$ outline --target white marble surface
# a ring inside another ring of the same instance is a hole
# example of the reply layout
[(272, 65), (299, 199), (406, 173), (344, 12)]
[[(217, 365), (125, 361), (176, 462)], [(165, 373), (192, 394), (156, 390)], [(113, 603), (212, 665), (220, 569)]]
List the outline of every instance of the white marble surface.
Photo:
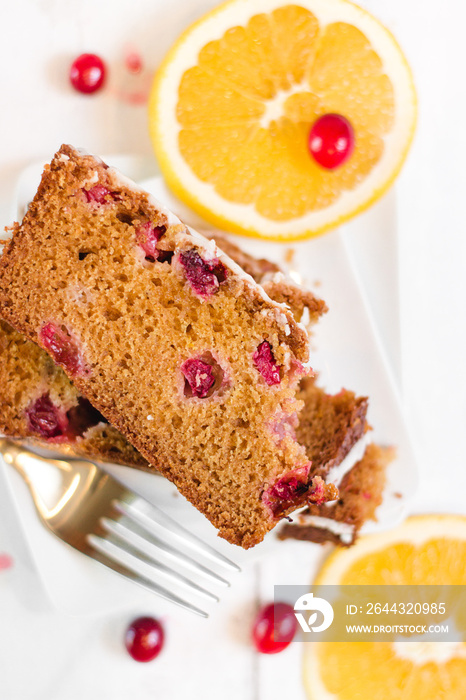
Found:
[[(443, 3), (367, 0), (360, 3), (375, 13), (396, 34), (412, 66), (419, 94), (420, 118), (414, 145), (396, 188), (396, 229), (387, 221), (387, 232), (371, 232), (372, 211), (346, 230), (378, 327), (399, 386), (421, 470), (421, 487), (412, 511), (465, 511), (466, 467), (463, 448), (466, 419), (465, 376), (466, 241), (464, 202), (466, 187), (466, 132), (464, 125), (466, 94), (463, 87), (466, 52), (463, 30), (466, 11), (458, 0), (447, 0)], [(295, 542), (282, 548), (277, 556), (261, 558), (239, 575), (207, 623), (171, 609), (163, 612), (168, 639), (163, 654), (153, 664), (137, 665), (122, 651), (122, 631), (135, 614), (159, 614), (159, 604), (135, 589), (134, 606), (105, 616), (73, 617), (54, 611), (44, 594), (7, 493), (0, 491), (0, 551), (13, 555), (14, 567), (0, 572), (0, 700), (122, 700), (130, 696), (146, 699), (216, 698), (250, 700), (287, 698), (302, 700), (299, 644), (274, 657), (258, 657), (247, 639), (253, 609), (262, 601), (272, 598), (275, 583), (301, 583), (309, 578), (308, 545)], [(138, 83), (129, 81), (122, 68), (125, 51), (132, 45), (142, 53), (150, 74), (182, 26), (216, 4), (214, 0), (17, 0), (1, 3), (0, 56), (3, 107), (0, 114), (0, 224), (9, 224), (14, 185), (19, 174), (30, 161), (49, 157), (64, 140), (97, 152), (151, 155), (144, 106), (121, 101), (121, 92), (143, 89), (144, 75)], [(106, 91), (86, 99), (72, 92), (67, 83), (67, 65), (82, 51), (96, 51), (110, 64), (111, 77)], [(386, 198), (378, 208), (393, 217), (393, 204)]]

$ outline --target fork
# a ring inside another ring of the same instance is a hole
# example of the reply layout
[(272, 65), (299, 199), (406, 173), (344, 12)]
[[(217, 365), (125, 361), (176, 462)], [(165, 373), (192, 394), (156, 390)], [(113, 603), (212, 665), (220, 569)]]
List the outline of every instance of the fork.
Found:
[[(206, 580), (215, 585), (230, 586), (229, 582), (203, 563), (198, 561), (199, 556), (214, 563), (221, 572), (241, 570), (236, 564), (162, 512), (159, 508), (125, 487), (106, 472), (91, 462), (78, 459), (51, 459), (40, 457), (20, 444), (0, 437), (0, 453), (6, 463), (18, 471), (27, 483), (40, 519), (49, 530), (66, 543), (116, 572), (167, 600), (203, 617), (208, 617), (207, 613), (182, 596), (196, 595), (208, 600), (219, 601), (218, 596), (204, 588)], [(39, 488), (40, 479), (44, 480), (45, 468), (58, 484), (48, 504)], [(192, 580), (192, 574), (201, 581), (202, 585)], [(173, 586), (183, 592), (174, 592)], [(185, 570), (181, 573), (175, 566)]]

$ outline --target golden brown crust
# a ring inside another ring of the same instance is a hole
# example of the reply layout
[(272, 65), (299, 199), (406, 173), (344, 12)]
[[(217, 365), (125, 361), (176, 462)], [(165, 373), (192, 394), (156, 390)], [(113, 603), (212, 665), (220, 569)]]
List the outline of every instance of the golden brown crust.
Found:
[(224, 234), (213, 233), (208, 235), (215, 240), (221, 249), (231, 257), (264, 288), (267, 294), (277, 302), (287, 304), (298, 322), (302, 320), (306, 308), (309, 314), (309, 323), (314, 324), (328, 309), (324, 301), (316, 296), (311, 291), (304, 288), (287, 279), (278, 265), (266, 259), (258, 259), (243, 251)]
[(343, 542), (339, 536), (328, 530), (310, 525), (305, 525), (290, 523), (285, 523), (278, 533), (278, 538), (282, 540), (293, 539), (300, 541), (305, 541), (323, 545), (330, 543), (339, 546), (348, 547), (354, 544), (356, 537), (354, 533), (351, 540)]
[(262, 281), (262, 285), (269, 296), (279, 302), (287, 304), (290, 308), (297, 321), (301, 321), (307, 308), (309, 315), (309, 319), (308, 323), (311, 325), (316, 323), (322, 315), (328, 311), (328, 308), (324, 301), (316, 296), (311, 291), (289, 283), (285, 280), (267, 279)]

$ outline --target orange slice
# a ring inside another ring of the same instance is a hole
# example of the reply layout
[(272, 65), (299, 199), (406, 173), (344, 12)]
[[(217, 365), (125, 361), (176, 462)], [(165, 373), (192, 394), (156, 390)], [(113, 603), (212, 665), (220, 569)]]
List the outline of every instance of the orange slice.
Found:
[[(427, 698), (461, 700), (466, 697), (466, 639), (456, 641), (434, 642), (328, 642), (304, 644), (304, 682), (309, 700), (356, 700), (368, 698), (372, 700), (423, 700)], [(361, 538), (355, 546), (345, 551), (338, 551), (329, 557), (316, 580), (316, 584), (373, 585), (423, 584), (428, 585), (466, 585), (466, 517), (445, 515), (412, 517), (399, 527), (388, 532)], [(459, 627), (464, 628), (464, 619)]]
[[(229, 0), (188, 28), (169, 51), (156, 75), (149, 103), (150, 132), (163, 175), (175, 194), (205, 219), (223, 229), (270, 239), (293, 240), (316, 235), (356, 214), (381, 196), (398, 174), (412, 139), (416, 118), (416, 101), (411, 72), (393, 36), (370, 14), (346, 0), (304, 0), (298, 4), (285, 4), (276, 0)], [(308, 149), (309, 130), (320, 116), (335, 113), (350, 121), (355, 137), (353, 155), (332, 171), (319, 165)]]

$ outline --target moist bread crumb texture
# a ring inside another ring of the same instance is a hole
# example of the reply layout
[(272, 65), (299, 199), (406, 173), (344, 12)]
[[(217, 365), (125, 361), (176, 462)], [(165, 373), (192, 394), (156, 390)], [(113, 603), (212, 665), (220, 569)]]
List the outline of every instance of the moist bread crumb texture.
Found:
[(46, 350), (57, 365), (61, 366), (79, 391), (154, 466), (175, 483), (181, 492), (212, 521), (223, 537), (246, 548), (255, 545), (285, 514), (308, 502), (322, 502), (334, 496), (313, 473), (304, 448), (296, 441), (292, 427), (302, 403), (294, 395), (308, 358), (308, 338), (287, 307), (271, 302), (262, 289), (211, 242), (194, 234), (147, 195), (97, 159), (63, 145), (43, 175), (41, 185), (21, 225), (17, 224), (0, 260), (0, 314), (8, 323)]

